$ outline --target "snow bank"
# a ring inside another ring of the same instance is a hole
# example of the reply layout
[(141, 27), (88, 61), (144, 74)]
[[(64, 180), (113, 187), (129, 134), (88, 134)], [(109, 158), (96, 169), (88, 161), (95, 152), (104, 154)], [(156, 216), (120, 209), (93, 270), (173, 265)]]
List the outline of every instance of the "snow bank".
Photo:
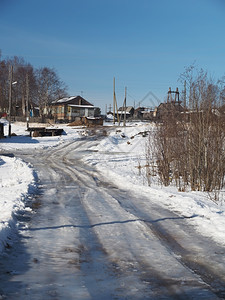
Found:
[[(34, 187), (35, 189), (35, 180), (33, 170), (28, 164), (17, 158), (13, 158), (2, 156), (0, 151), (0, 252), (6, 247), (10, 245), (13, 240), (13, 233), (15, 232), (17, 224), (16, 214), (21, 211), (28, 210), (30, 209), (25, 206), (26, 199)], [(8, 121), (1, 117), (0, 122), (4, 124), (4, 133), (6, 137), (5, 139), (0, 139), (0, 150), (7, 151), (12, 151), (19, 149), (28, 149), (49, 148), (54, 147), (62, 143), (77, 139), (80, 135), (82, 128), (74, 129), (65, 125), (60, 126), (58, 127), (63, 128), (66, 134), (62, 136), (44, 137), (30, 138), (29, 134), (26, 130), (28, 124), (20, 122), (12, 123), (12, 134), (15, 134), (11, 138), (7, 137), (8, 133)], [(30, 124), (36, 126), (41, 124)]]
[(42, 148), (43, 149), (47, 148), (54, 147), (64, 142), (72, 140), (78, 138), (80, 135), (80, 131), (82, 131), (82, 128), (76, 128), (76, 130), (72, 127), (68, 127), (67, 125), (63, 124), (52, 126), (46, 126), (46, 124), (41, 124), (33, 123), (35, 124), (30, 123), (30, 127), (37, 127), (56, 128), (60, 128), (64, 129), (65, 135), (59, 136), (33, 137), (31, 138), (27, 129), (27, 124), (23, 122), (16, 122), (11, 124), (11, 130), (12, 134), (11, 138), (7, 138), (8, 132), (8, 121), (4, 119), (0, 119), (0, 123), (4, 123), (4, 133), (6, 138), (0, 140), (0, 145), (1, 149), (8, 151), (12, 151), (16, 149), (38, 149)]
[(16, 220), (15, 216), (18, 211), (26, 210), (25, 203), (26, 198), (32, 187), (34, 187), (35, 182), (32, 168), (20, 159), (16, 158), (12, 158), (4, 156), (0, 156), (0, 252), (6, 247), (11, 244), (11, 238), (16, 227)]

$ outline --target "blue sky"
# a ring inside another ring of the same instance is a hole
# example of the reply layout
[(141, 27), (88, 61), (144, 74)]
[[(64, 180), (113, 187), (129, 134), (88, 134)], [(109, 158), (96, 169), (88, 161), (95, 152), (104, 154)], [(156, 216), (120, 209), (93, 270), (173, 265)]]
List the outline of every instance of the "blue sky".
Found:
[[(182, 89), (181, 83), (177, 81), (184, 68), (194, 63), (208, 72), (215, 80), (225, 75), (225, 0), (130, 0), (31, 0), (0, 0), (0, 48), (2, 52), (2, 58), (10, 57), (15, 55), (21, 56), (35, 67), (47, 66), (56, 69), (60, 77), (69, 88), (70, 95), (81, 94), (88, 100), (105, 111), (105, 106), (111, 104), (113, 99), (113, 77), (116, 77), (116, 92), (118, 105), (122, 107), (125, 85), (128, 93), (127, 101), (129, 105), (138, 104), (150, 90), (163, 102), (169, 87)], [(141, 104), (151, 106), (157, 103), (151, 95)]]

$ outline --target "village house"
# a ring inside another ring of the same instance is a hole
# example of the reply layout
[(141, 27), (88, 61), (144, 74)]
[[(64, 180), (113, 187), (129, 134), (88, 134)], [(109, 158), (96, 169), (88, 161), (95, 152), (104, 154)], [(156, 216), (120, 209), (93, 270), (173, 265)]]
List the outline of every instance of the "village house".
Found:
[(133, 117), (134, 112), (134, 108), (132, 106), (129, 106), (125, 107), (120, 107), (118, 111), (118, 115), (119, 115), (121, 121), (124, 117), (125, 113), (126, 113), (126, 118), (128, 119)]
[[(184, 114), (187, 110), (186, 108), (181, 105), (181, 101), (179, 99), (179, 92), (177, 87), (175, 91), (170, 90), (172, 89), (170, 87), (169, 89), (167, 98), (167, 102), (163, 103), (160, 104), (157, 108), (155, 112), (156, 120), (160, 121), (166, 117), (167, 118), (174, 117), (178, 119), (179, 119), (183, 118)], [(172, 95), (173, 93), (174, 97), (173, 99)]]
[(157, 106), (156, 108), (142, 107), (137, 107), (139, 108), (135, 109), (134, 116), (135, 119), (145, 120), (149, 120), (151, 121), (155, 120), (157, 111)]
[(70, 97), (64, 98), (57, 100), (56, 100), (51, 103), (50, 110), (52, 118), (59, 121), (69, 122), (73, 121), (80, 120), (84, 117), (94, 117), (96, 107), (92, 104), (80, 96), (74, 96)]
[(181, 114), (185, 113), (187, 110), (181, 105), (180, 101), (178, 102), (161, 103), (157, 108), (156, 113), (156, 118), (157, 120), (161, 120), (163, 118), (168, 117), (168, 118), (173, 115), (174, 116), (179, 119), (181, 116)]

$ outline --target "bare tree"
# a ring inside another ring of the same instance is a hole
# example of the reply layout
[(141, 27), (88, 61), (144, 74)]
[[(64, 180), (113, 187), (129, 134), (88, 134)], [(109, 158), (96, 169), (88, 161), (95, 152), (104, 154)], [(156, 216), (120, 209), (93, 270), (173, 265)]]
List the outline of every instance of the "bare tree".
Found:
[(2, 60), (4, 61), (0, 61), (0, 108), (2, 112), (6, 112), (8, 108), (8, 85), (9, 69), (7, 64), (6, 61)]
[[(17, 67), (15, 72), (14, 74), (14, 78), (17, 82), (17, 83), (14, 89), (14, 100), (16, 111), (16, 115), (20, 114), (18, 115), (26, 116), (27, 105), (26, 100), (27, 93), (30, 95), (29, 100), (29, 107), (33, 106), (35, 102), (36, 98), (36, 90), (37, 92), (36, 80), (33, 67), (29, 64), (25, 64)], [(21, 108), (19, 112), (17, 108)], [(27, 84), (27, 80), (28, 78), (28, 82)], [(28, 87), (28, 92), (27, 90)]]
[(158, 124), (154, 140), (155, 146), (155, 163), (157, 166), (159, 178), (164, 185), (175, 183), (181, 191), (186, 189), (189, 186), (192, 190), (207, 191), (209, 192), (222, 189), (224, 185), (225, 167), (225, 122), (224, 118), (221, 114), (217, 113), (221, 105), (221, 95), (223, 95), (224, 87), (220, 88), (218, 84), (214, 84), (212, 80), (208, 78), (207, 73), (202, 70), (196, 70), (191, 67), (186, 70), (186, 75), (182, 74), (183, 78), (188, 84), (188, 100), (189, 110), (184, 114), (178, 118), (176, 114), (171, 110), (168, 114), (163, 115), (160, 124)]
[(49, 106), (54, 100), (67, 96), (66, 88), (65, 84), (61, 81), (60, 80), (55, 70), (45, 67), (44, 68), (40, 68), (36, 70), (37, 89), (38, 93), (37, 94), (40, 111), (40, 115), (42, 116), (45, 114), (43, 113), (48, 114), (48, 110)]
[(9, 70), (10, 66), (13, 66), (13, 81), (16, 81), (18, 83), (12, 87), (12, 114), (16, 115), (25, 116), (26, 114), (27, 106), (26, 95), (29, 94), (29, 106), (32, 106), (36, 104), (40, 105), (40, 112), (43, 116), (44, 109), (48, 109), (49, 104), (54, 100), (58, 99), (62, 97), (67, 96), (66, 87), (64, 83), (60, 79), (55, 70), (47, 67), (40, 68), (35, 70), (32, 65), (26, 62), (23, 58), (15, 56), (1, 61), (1, 52), (0, 54), (0, 110), (4, 112), (8, 112), (8, 104), (9, 82)]

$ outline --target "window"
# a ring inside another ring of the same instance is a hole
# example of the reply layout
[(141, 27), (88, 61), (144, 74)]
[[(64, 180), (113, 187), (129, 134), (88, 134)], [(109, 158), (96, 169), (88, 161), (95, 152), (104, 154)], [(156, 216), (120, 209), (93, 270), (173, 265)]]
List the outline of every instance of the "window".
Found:
[(74, 108), (73, 106), (72, 111), (72, 115), (75, 117), (79, 117), (80, 115), (80, 109), (78, 108)]

